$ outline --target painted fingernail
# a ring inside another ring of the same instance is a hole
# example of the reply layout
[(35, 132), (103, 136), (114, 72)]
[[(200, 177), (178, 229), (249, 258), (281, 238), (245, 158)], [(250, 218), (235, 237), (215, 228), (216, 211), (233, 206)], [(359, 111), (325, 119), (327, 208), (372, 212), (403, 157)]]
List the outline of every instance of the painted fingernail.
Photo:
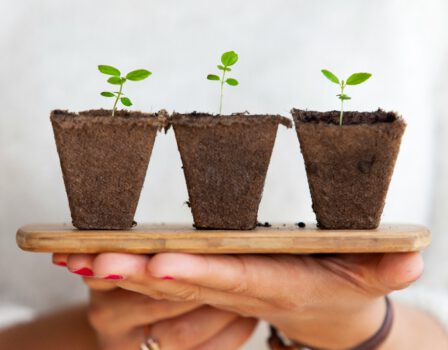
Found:
[(58, 261), (60, 262), (54, 262), (52, 263), (58, 266), (65, 267), (67, 266), (67, 263), (63, 261)]
[(108, 275), (103, 279), (110, 280), (120, 280), (124, 279), (124, 276), (115, 274), (110, 274), (112, 275)]
[(165, 280), (174, 280), (174, 277), (170, 276), (164, 276), (160, 279)]
[(83, 276), (90, 277), (94, 276), (93, 275), (93, 271), (89, 268), (86, 267), (73, 271), (73, 273)]

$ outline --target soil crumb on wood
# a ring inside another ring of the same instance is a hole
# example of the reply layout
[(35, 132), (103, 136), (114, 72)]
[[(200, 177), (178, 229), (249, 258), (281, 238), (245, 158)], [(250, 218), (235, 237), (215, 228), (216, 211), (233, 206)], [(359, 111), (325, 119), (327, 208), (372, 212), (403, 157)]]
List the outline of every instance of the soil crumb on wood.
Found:
[(273, 226), (268, 222), (263, 222), (265, 223), (259, 222), (257, 222), (257, 227), (264, 227), (268, 228)]

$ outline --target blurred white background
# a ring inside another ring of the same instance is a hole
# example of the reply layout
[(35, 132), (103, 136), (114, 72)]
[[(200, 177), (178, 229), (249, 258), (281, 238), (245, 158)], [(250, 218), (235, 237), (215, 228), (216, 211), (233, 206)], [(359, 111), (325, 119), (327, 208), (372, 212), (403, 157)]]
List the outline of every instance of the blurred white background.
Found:
[[(147, 68), (154, 73), (147, 81), (126, 84), (125, 88), (134, 102), (133, 108), (148, 111), (167, 110), (217, 112), (219, 90), (217, 84), (206, 80), (205, 75), (215, 72), (221, 53), (233, 49), (241, 56), (231, 75), (240, 81), (239, 87), (226, 89), (224, 105), (226, 113), (246, 110), (259, 113), (277, 113), (287, 116), (292, 107), (322, 110), (338, 109), (337, 88), (321, 76), (320, 69), (327, 68), (342, 76), (358, 71), (373, 72), (373, 78), (363, 85), (346, 91), (354, 98), (346, 104), (349, 110), (373, 110), (379, 107), (401, 112), (408, 124), (383, 217), (383, 221), (421, 223), (433, 227), (435, 244), (426, 252), (427, 272), (420, 284), (447, 294), (448, 286), (446, 250), (448, 246), (446, 227), (448, 223), (448, 114), (448, 26), (446, 19), (448, 4), (445, 0), (342, 0), (278, 0), (214, 1), (132, 0), (126, 1), (0, 0), (0, 102), (0, 302), (20, 304), (40, 312), (86, 298), (85, 289), (77, 277), (51, 265), (49, 256), (22, 252), (15, 246), (15, 230), (24, 223), (71, 221), (49, 117), (50, 110), (58, 108), (76, 111), (93, 108), (111, 108), (111, 102), (98, 94), (107, 88), (104, 76), (97, 72), (97, 64), (112, 64), (125, 72), (138, 68)], [(303, 163), (295, 131), (282, 128), (279, 132), (267, 179), (258, 219), (274, 222), (314, 221)], [(150, 222), (192, 222), (190, 210), (183, 204), (187, 196), (180, 160), (172, 131), (158, 135), (135, 220)], [(262, 349), (262, 340), (253, 340), (253, 349)]]

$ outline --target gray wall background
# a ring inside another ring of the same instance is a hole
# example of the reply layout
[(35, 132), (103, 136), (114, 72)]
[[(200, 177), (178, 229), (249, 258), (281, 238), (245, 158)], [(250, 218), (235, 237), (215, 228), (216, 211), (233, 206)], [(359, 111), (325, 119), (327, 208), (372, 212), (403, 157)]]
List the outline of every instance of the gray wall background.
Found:
[[(106, 88), (105, 78), (96, 71), (97, 64), (112, 64), (126, 71), (138, 68), (149, 68), (154, 74), (146, 81), (127, 85), (126, 90), (133, 99), (135, 110), (156, 111), (162, 108), (185, 112), (194, 110), (216, 112), (219, 92), (217, 84), (207, 81), (204, 76), (215, 71), (221, 52), (234, 49), (241, 58), (232, 73), (241, 82), (239, 87), (226, 89), (225, 112), (279, 113), (288, 116), (291, 107), (322, 110), (337, 109), (336, 86), (326, 82), (318, 70), (325, 67), (345, 77), (355, 71), (373, 71), (374, 77), (364, 85), (347, 91), (354, 99), (347, 104), (347, 109), (360, 110), (386, 109), (400, 111), (409, 123), (384, 213), (384, 221), (424, 223), (434, 228), (435, 243), (427, 253), (428, 270), (423, 282), (436, 288), (448, 288), (445, 227), (448, 222), (447, 98), (448, 86), (447, 25), (445, 19), (448, 7), (444, 0), (350, 0), (214, 1), (210, 0), (166, 1), (0, 0), (0, 102), (0, 274), (0, 302), (14, 302), (44, 311), (85, 298), (85, 290), (78, 278), (52, 266), (48, 255), (22, 253), (15, 247), (16, 228), (25, 223), (70, 221), (68, 206), (49, 119), (49, 110), (59, 108), (76, 111), (93, 108), (110, 108), (110, 101), (98, 95)], [(259, 214), (260, 220), (283, 222), (314, 221), (304, 168), (295, 132), (280, 129), (269, 171)], [(137, 221), (158, 222), (191, 222), (191, 214), (183, 202), (188, 198), (173, 133), (157, 138), (136, 217)]]

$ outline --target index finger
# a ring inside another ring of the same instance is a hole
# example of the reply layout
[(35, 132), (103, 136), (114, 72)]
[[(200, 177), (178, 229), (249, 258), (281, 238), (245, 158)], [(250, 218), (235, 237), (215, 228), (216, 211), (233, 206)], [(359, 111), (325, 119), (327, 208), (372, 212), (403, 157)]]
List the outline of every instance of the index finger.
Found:
[(306, 294), (310, 288), (304, 288), (304, 281), (322, 281), (318, 271), (314, 271), (311, 277), (311, 271), (305, 267), (302, 258), (297, 256), (285, 255), (272, 256), (268, 255), (200, 255), (169, 253), (162, 253), (154, 256), (148, 266), (148, 271), (155, 277), (162, 278), (169, 275), (176, 280), (212, 289), (256, 298), (277, 300), (290, 295), (291, 291), (300, 291)]
[(207, 288), (270, 300), (288, 299), (292, 293), (300, 291), (305, 300), (313, 300), (318, 295), (334, 295), (337, 290), (366, 294), (372, 296), (381, 296), (406, 287), (417, 279), (421, 275), (423, 268), (423, 262), (420, 253), (380, 254), (364, 257), (360, 260), (348, 256), (340, 255), (336, 258), (317, 258), (309, 256), (275, 255), (268, 256), (248, 255), (200, 255), (163, 253), (155, 255), (148, 265), (148, 271), (155, 277), (171, 276), (177, 280)]

